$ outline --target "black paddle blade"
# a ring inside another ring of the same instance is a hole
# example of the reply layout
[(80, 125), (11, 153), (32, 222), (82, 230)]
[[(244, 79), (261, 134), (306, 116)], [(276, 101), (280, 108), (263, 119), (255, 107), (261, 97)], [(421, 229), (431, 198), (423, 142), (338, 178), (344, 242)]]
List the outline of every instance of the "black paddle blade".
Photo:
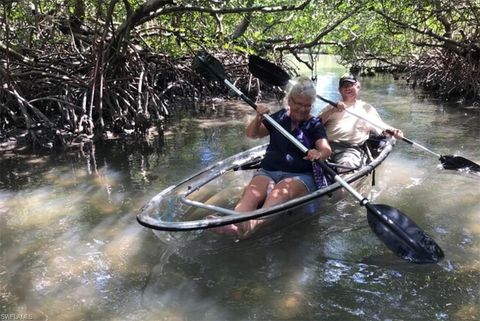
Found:
[(211, 81), (218, 81), (223, 82), (226, 77), (225, 71), (223, 66), (221, 62), (211, 55), (206, 52), (207, 51), (202, 50), (197, 53), (193, 59), (192, 68), (203, 76), (207, 79)]
[(250, 55), (248, 64), (249, 70), (254, 76), (266, 83), (276, 86), (284, 86), (288, 84), (290, 77), (283, 69), (276, 65), (255, 55)]
[(398, 210), (387, 205), (379, 204), (371, 204), (368, 207), (367, 219), (370, 226), (376, 235), (384, 242), (386, 246), (398, 256), (410, 262), (417, 263), (436, 263), (444, 257), (444, 253), (434, 240), (421, 229), (409, 218)]
[(480, 172), (480, 165), (463, 157), (459, 156), (451, 155), (444, 155), (440, 157), (440, 158), (443, 168), (448, 169), (458, 170), (459, 169), (466, 169), (471, 171)]

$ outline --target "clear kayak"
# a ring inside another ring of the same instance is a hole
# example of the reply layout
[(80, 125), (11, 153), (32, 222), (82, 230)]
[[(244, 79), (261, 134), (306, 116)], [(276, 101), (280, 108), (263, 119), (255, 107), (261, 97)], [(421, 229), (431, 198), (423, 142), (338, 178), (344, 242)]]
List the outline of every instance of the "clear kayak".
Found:
[[(265, 219), (278, 221), (277, 217), (282, 217), (282, 225), (291, 224), (322, 213), (322, 209), (327, 208), (345, 197), (345, 193), (339, 183), (333, 183), (327, 187), (306, 195), (269, 208), (263, 208), (248, 212), (239, 213), (233, 209), (238, 201), (244, 188), (248, 183), (257, 169), (265, 153), (267, 144), (253, 148), (227, 158), (212, 165), (172, 186), (165, 189), (158, 194), (142, 208), (137, 217), (138, 222), (142, 225), (156, 231), (157, 236), (163, 239), (175, 239), (170, 232), (193, 231), (198, 232), (206, 229), (254, 219)], [(388, 156), (392, 150), (395, 140), (374, 138), (367, 142), (372, 155), (372, 160), (365, 166), (343, 177), (345, 181), (360, 189), (363, 185), (372, 186), (373, 172)]]

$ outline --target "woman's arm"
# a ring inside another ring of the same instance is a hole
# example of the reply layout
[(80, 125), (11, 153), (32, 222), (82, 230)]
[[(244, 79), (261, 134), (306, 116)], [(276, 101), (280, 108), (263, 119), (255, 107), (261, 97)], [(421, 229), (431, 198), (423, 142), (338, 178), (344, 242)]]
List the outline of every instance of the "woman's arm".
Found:
[(315, 143), (315, 149), (312, 149), (308, 150), (307, 155), (303, 158), (311, 161), (318, 160), (325, 160), (331, 155), (332, 151), (327, 139), (325, 138), (320, 138), (322, 139), (318, 139)]
[(250, 138), (261, 138), (266, 136), (270, 134), (268, 130), (262, 122), (264, 117), (263, 116), (264, 114), (269, 112), (269, 108), (264, 105), (260, 105), (260, 103), (257, 107), (256, 111), (257, 111), (255, 118), (250, 122), (246, 128), (246, 136)]

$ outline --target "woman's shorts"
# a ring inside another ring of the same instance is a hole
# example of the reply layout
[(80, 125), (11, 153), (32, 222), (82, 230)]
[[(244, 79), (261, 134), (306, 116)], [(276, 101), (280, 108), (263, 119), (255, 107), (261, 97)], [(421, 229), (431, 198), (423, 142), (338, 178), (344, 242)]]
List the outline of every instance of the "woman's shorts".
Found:
[(317, 188), (314, 179), (313, 174), (305, 173), (299, 173), (279, 171), (271, 171), (260, 168), (254, 175), (254, 177), (259, 175), (263, 176), (267, 176), (273, 180), (275, 184), (286, 178), (294, 178), (300, 180), (306, 187), (309, 192), (313, 192), (317, 190)]

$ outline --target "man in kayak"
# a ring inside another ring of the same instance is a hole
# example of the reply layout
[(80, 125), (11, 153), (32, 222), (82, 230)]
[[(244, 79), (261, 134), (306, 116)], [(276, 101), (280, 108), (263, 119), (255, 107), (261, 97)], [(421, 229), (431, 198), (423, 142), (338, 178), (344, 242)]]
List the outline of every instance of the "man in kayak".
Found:
[[(247, 212), (255, 210), (260, 207), (270, 207), (310, 193), (317, 189), (317, 185), (313, 175), (312, 162), (316, 160), (325, 160), (330, 156), (331, 152), (324, 127), (318, 118), (310, 114), (316, 98), (316, 92), (314, 84), (308, 77), (299, 77), (291, 88), (285, 98), (286, 108), (272, 114), (271, 117), (300, 142), (309, 149), (306, 155), (268, 122), (264, 120), (264, 115), (269, 112), (268, 107), (260, 104), (257, 108), (255, 117), (246, 128), (246, 135), (250, 138), (262, 138), (270, 135), (270, 141), (259, 169), (244, 190), (241, 198), (234, 209), (239, 212)], [(248, 221), (224, 226), (212, 229), (218, 233), (235, 235), (239, 237), (246, 237), (259, 227), (266, 220), (250, 220)], [(326, 179), (317, 175), (317, 178)]]
[[(350, 74), (344, 74), (339, 81), (339, 89), (342, 99), (336, 107), (329, 105), (318, 115), (327, 130), (327, 135), (334, 154), (329, 158), (333, 163), (337, 165), (337, 172), (341, 173), (345, 173), (359, 168), (365, 164), (368, 158), (368, 153), (365, 149), (365, 144), (371, 133), (378, 135), (384, 134), (391, 135), (397, 138), (403, 137), (402, 131), (391, 127), (384, 123), (374, 107), (358, 99), (361, 86), (356, 77)], [(387, 129), (383, 130), (360, 118), (345, 111), (350, 111), (365, 118), (382, 127)]]

